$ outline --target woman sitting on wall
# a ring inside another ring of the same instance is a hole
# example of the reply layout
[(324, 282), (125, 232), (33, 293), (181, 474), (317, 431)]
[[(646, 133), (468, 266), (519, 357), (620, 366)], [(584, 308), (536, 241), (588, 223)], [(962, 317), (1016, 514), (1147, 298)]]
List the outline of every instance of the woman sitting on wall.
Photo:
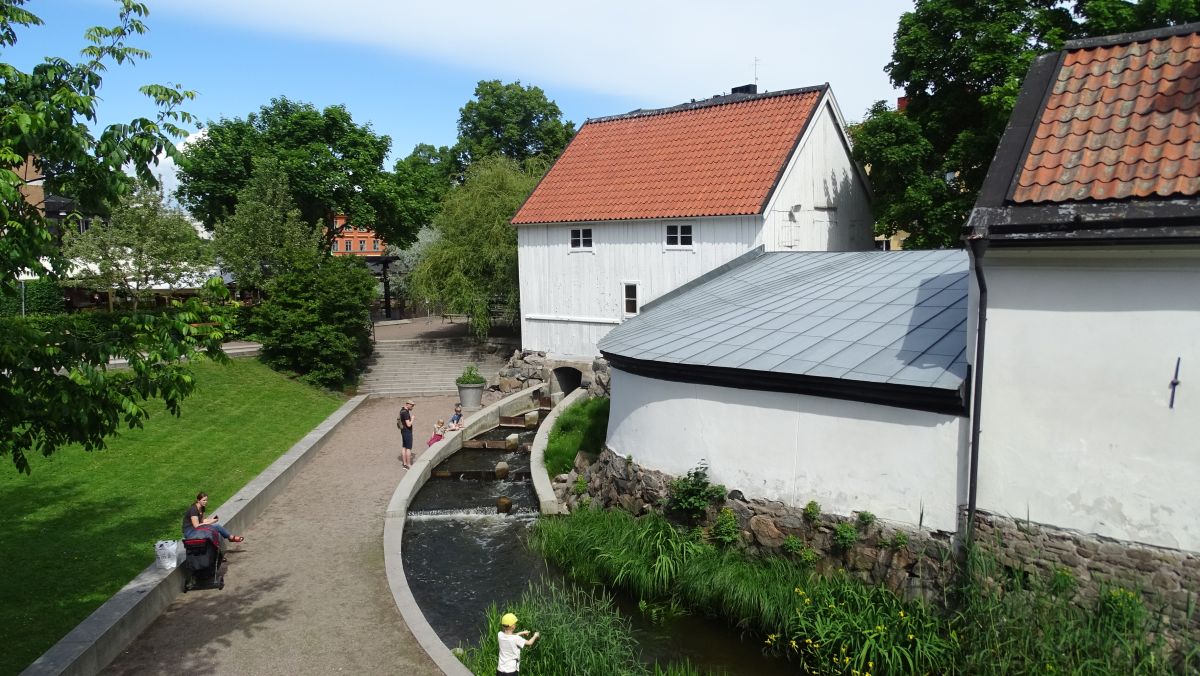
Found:
[(232, 542), (244, 542), (244, 537), (231, 535), (225, 528), (217, 523), (220, 518), (216, 515), (205, 519), (204, 514), (208, 500), (208, 495), (204, 491), (197, 494), (196, 500), (189, 508), (185, 514), (182, 525), (183, 539), (202, 539), (209, 536), (208, 531), (215, 531), (223, 538)]

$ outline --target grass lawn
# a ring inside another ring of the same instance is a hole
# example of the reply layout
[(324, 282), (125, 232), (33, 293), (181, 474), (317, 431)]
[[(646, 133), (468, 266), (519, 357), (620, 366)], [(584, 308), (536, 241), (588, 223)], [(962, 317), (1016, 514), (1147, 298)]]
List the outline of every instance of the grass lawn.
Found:
[(6, 457), (0, 467), (0, 623), (6, 634), (0, 657), (0, 674), (18, 673), (154, 560), (154, 541), (179, 538), (183, 512), (201, 489), (210, 494), (209, 512), (220, 513), (220, 505), (342, 404), (342, 398), (288, 379), (253, 360), (239, 359), (227, 365), (195, 364), (196, 390), (183, 404), (180, 419), (159, 408), (141, 430), (128, 430), (111, 440), (106, 450), (89, 453), (72, 446), (49, 457), (31, 456), (32, 475), (19, 475)]
[(609, 413), (609, 398), (594, 398), (581, 401), (562, 411), (549, 435), (545, 452), (545, 465), (550, 476), (569, 472), (574, 464), (577, 453), (581, 451), (592, 454), (599, 453), (605, 443)]

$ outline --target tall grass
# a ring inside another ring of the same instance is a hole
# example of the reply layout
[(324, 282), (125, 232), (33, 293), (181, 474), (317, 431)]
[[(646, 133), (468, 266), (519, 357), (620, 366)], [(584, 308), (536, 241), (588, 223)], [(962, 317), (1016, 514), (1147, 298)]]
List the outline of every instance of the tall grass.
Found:
[(606, 437), (609, 412), (609, 398), (595, 398), (582, 401), (562, 411), (549, 435), (545, 457), (545, 465), (550, 476), (569, 472), (579, 451), (590, 453), (598, 453), (601, 449)]
[(528, 589), (516, 603), (502, 609), (492, 605), (486, 611), (487, 628), (482, 634), (477, 647), (467, 648), (459, 658), (475, 675), (490, 676), (495, 673), (498, 662), (498, 634), (502, 612), (514, 612), (519, 619), (519, 630), (539, 631), (541, 635), (534, 645), (521, 652), (520, 673), (525, 676), (574, 676), (588, 674), (627, 674), (631, 676), (698, 676), (699, 672), (689, 664), (650, 666), (643, 664), (628, 619), (618, 614), (610, 597), (600, 592), (591, 593), (572, 586), (549, 584)]
[(973, 554), (966, 579), (954, 599), (955, 612), (940, 612), (923, 603), (906, 601), (885, 588), (855, 579), (841, 571), (821, 576), (802, 563), (781, 557), (750, 558), (739, 552), (719, 549), (654, 514), (637, 519), (622, 511), (580, 510), (566, 517), (539, 520), (531, 544), (572, 577), (624, 590), (649, 603), (667, 601), (722, 619), (743, 630), (758, 634), (766, 650), (795, 660), (809, 673), (856, 674), (930, 673), (1009, 674), (1025, 673), (1134, 674), (1200, 673), (1200, 652), (1194, 643), (1185, 646), (1167, 642), (1157, 613), (1149, 612), (1137, 593), (1118, 588), (1106, 589), (1095, 603), (1078, 603), (1072, 579), (1061, 571), (1049, 580), (1005, 573), (987, 555)]

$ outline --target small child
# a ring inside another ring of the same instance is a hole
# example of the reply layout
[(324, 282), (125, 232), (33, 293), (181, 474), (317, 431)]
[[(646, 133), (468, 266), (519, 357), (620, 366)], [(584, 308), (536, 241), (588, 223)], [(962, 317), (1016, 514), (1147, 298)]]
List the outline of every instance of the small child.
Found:
[(449, 419), (448, 431), (454, 431), (463, 429), (465, 426), (463, 423), (462, 407), (461, 403), (456, 403), (453, 413)]
[(446, 433), (446, 424), (444, 420), (438, 419), (436, 422), (433, 435), (430, 438), (427, 443), (427, 448), (441, 441)]

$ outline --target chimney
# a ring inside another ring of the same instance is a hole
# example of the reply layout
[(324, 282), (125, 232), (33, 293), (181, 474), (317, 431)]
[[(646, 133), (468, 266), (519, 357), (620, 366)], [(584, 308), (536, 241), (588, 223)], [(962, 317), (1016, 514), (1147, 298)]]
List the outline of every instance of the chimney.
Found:
[(903, 112), (906, 110), (908, 103), (908, 96), (902, 96), (897, 98), (897, 109), (899, 112)]
[(758, 93), (756, 84), (747, 84), (741, 86), (733, 87), (730, 93), (733, 95), (741, 94), (754, 95)]

